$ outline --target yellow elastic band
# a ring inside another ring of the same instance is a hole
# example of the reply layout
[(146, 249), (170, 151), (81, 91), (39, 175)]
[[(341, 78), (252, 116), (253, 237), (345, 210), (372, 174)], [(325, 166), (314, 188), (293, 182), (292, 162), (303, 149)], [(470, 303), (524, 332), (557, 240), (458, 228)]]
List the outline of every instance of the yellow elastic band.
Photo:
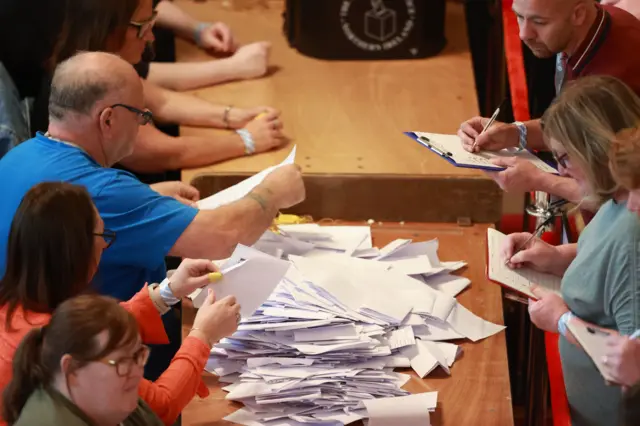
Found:
[(208, 274), (208, 278), (210, 283), (214, 283), (220, 281), (223, 277), (222, 273), (218, 272), (213, 272)]

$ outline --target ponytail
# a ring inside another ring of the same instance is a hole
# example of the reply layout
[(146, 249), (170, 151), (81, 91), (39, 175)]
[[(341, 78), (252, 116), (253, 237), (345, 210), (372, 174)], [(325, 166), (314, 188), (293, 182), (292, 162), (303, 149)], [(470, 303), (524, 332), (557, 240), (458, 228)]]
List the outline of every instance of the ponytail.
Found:
[(17, 421), (23, 408), (31, 394), (37, 389), (48, 382), (50, 378), (50, 373), (46, 372), (42, 365), (41, 356), (44, 336), (46, 327), (33, 329), (26, 334), (19, 346), (13, 358), (13, 377), (3, 394), (2, 415), (4, 420), (10, 425)]

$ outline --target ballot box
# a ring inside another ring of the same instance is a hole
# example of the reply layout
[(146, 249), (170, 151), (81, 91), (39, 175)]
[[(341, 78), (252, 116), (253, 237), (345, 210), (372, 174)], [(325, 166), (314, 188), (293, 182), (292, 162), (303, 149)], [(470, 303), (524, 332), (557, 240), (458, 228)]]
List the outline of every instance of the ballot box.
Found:
[(324, 59), (355, 60), (378, 59), (401, 59), (422, 58), (435, 55), (441, 51), (446, 43), (444, 29), (446, 0), (287, 0), (284, 16), (284, 30), (290, 45), (303, 54), (313, 57)]

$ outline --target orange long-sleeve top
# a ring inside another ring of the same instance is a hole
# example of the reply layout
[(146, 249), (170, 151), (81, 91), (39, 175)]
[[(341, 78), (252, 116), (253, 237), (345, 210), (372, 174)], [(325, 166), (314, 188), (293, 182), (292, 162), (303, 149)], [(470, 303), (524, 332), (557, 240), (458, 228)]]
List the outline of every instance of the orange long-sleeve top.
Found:
[[(182, 410), (196, 394), (201, 397), (206, 397), (209, 393), (200, 376), (209, 357), (209, 347), (196, 337), (187, 337), (165, 372), (154, 382), (143, 379), (140, 384), (139, 395), (161, 419), (168, 426), (173, 424)], [(49, 322), (51, 315), (31, 312), (18, 308), (12, 318), (12, 331), (7, 331), (4, 326), (7, 310), (3, 305), (0, 309), (0, 394), (8, 386), (12, 377), (12, 363), (15, 352), (23, 337), (33, 328), (44, 326)], [(149, 344), (168, 344), (168, 338), (165, 332), (161, 317), (150, 296), (146, 286), (129, 300), (120, 304), (135, 317), (138, 323), (142, 342)], [(4, 419), (0, 419), (0, 426), (6, 426)]]

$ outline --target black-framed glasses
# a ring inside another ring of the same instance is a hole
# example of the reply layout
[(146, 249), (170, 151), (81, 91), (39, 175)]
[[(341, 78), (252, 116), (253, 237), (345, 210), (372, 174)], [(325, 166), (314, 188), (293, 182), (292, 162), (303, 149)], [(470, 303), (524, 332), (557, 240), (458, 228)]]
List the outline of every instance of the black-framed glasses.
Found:
[(142, 40), (147, 33), (147, 32), (151, 30), (155, 23), (157, 18), (158, 12), (154, 10), (152, 15), (149, 19), (142, 21), (130, 21), (129, 25), (133, 27), (137, 28), (138, 32), (137, 33), (137, 37)]
[(97, 362), (114, 367), (118, 376), (122, 377), (126, 377), (130, 375), (134, 367), (144, 367), (149, 359), (150, 349), (147, 345), (142, 345), (139, 349), (135, 351), (133, 355), (128, 357), (124, 357), (117, 360), (106, 359), (98, 360)]
[(116, 235), (115, 231), (104, 229), (102, 233), (98, 233), (94, 232), (93, 235), (95, 236), (102, 237), (106, 243), (107, 245), (105, 249), (109, 248), (114, 243), (116, 239)]
[(114, 104), (109, 107), (113, 108), (120, 107), (126, 109), (131, 112), (136, 114), (138, 119), (138, 123), (141, 125), (145, 125), (153, 120), (153, 115), (151, 111), (147, 110), (141, 110), (132, 106), (127, 105), (118, 103), (119, 104)]
[(553, 157), (557, 164), (558, 164), (564, 168), (568, 168), (569, 164), (569, 158), (567, 153), (565, 153), (559, 156), (555, 153), (553, 153)]

